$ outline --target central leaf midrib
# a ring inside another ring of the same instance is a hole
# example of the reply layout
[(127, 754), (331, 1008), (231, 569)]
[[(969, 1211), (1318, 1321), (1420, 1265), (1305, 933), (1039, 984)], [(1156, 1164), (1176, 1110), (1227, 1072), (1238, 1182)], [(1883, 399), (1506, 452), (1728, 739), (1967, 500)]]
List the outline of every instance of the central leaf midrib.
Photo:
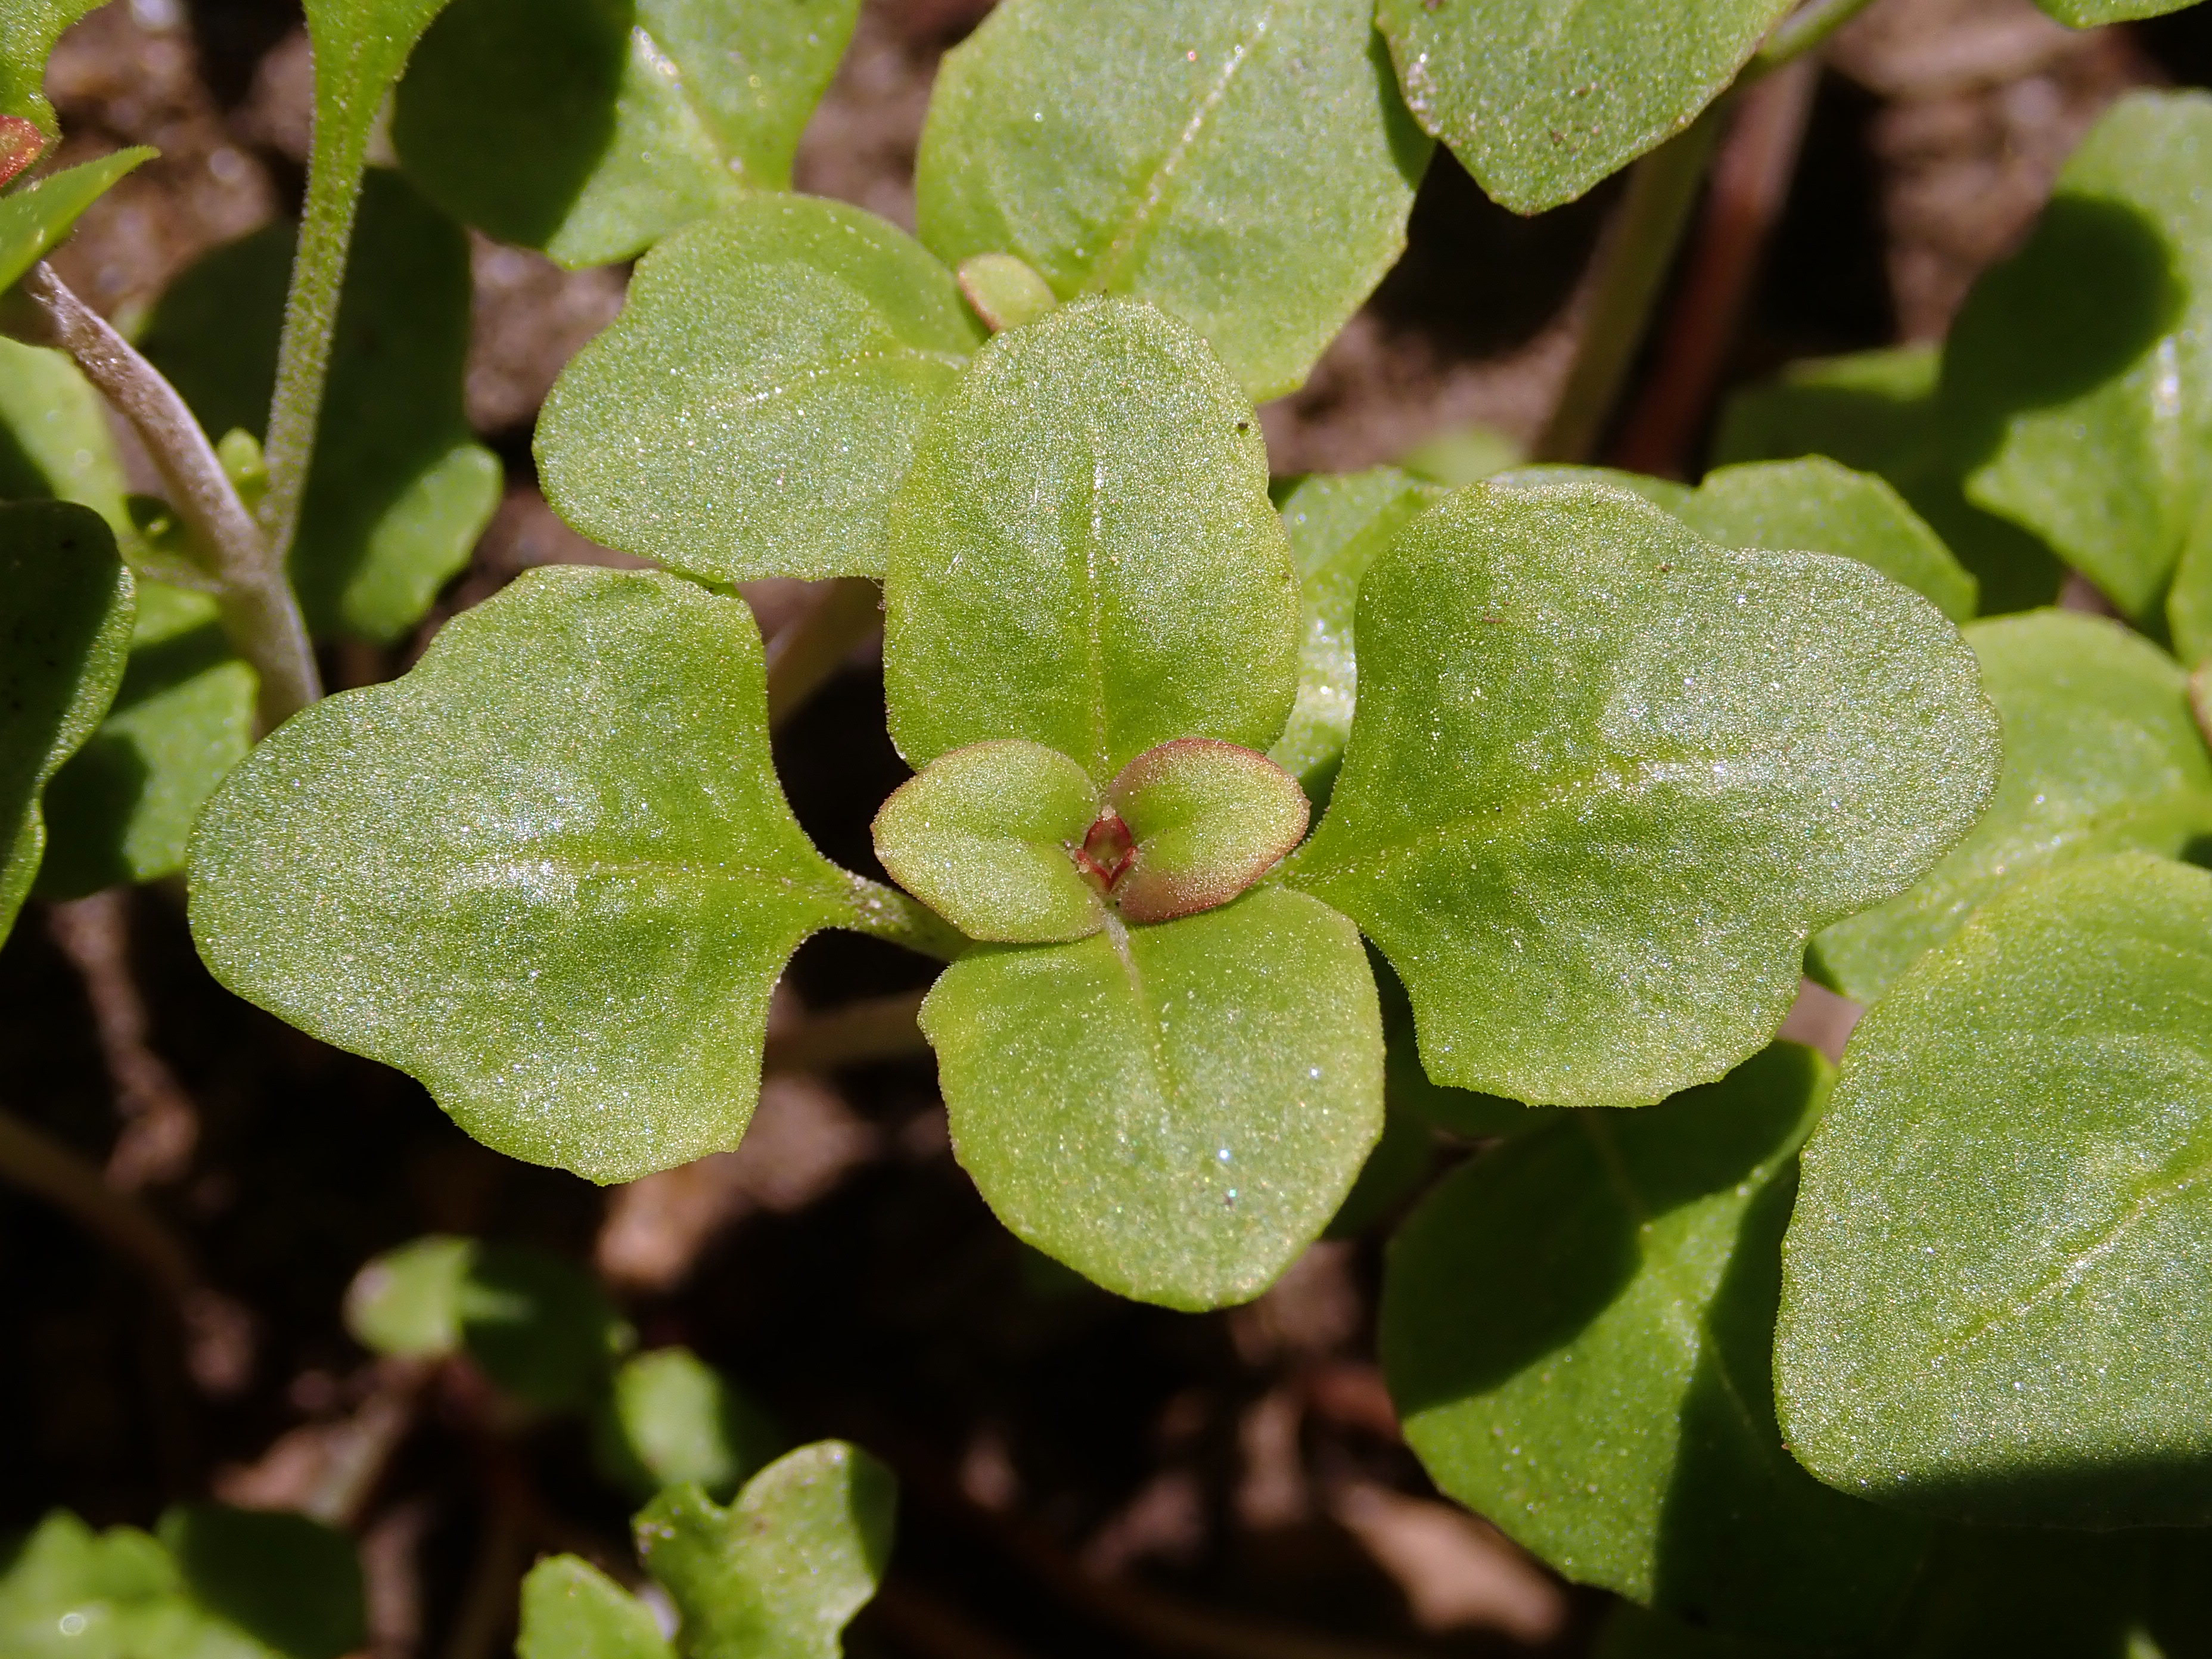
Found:
[[(666, 883), (710, 886), (746, 883), (769, 884), (791, 895), (819, 898), (832, 905), (843, 896), (840, 888), (790, 873), (747, 863), (707, 864), (686, 859), (580, 858), (532, 852), (507, 855), (488, 855), (456, 863), (448, 886), (456, 880), (468, 886), (508, 884), (519, 867), (553, 871), (580, 881), (595, 876), (648, 877)], [(489, 879), (470, 880), (478, 875)]]
[(1109, 910), (1105, 918), (1104, 934), (1118, 961), (1147, 1040), (1147, 1050), (1164, 1103), (1177, 1123), (1194, 1123), (1196, 1120), (1181, 1091), (1166, 1051), (1164, 1024), (1148, 997), (1145, 977), (1135, 959), (1126, 924)]

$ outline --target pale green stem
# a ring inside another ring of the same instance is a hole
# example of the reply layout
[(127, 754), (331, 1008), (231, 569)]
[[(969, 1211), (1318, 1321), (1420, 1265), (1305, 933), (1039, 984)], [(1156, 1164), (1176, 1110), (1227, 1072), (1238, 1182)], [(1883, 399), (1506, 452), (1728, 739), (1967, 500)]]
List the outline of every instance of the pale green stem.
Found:
[(222, 620), (233, 646), (255, 669), (259, 686), (259, 719), (265, 730), (322, 696), (319, 672), (300, 608), (282, 567), (182, 397), (138, 352), (42, 263), (25, 276), (21, 289), (37, 308), (47, 340), (66, 353), (138, 434), (163, 478), (173, 506), (213, 564)]
[(1770, 72), (1825, 44), (1832, 35), (1871, 3), (1871, 0), (1811, 0), (1778, 24), (1740, 78), (1739, 85)]
[(1548, 462), (1579, 462), (1590, 459), (1642, 342), (1687, 225), (1723, 122), (1726, 98), (1709, 106), (1689, 129), (1635, 163), (1622, 201), (1601, 241), (1577, 354), (1553, 415), (1534, 446), (1533, 459)]
[(948, 963), (957, 959), (968, 951), (971, 942), (944, 920), (903, 893), (855, 874), (849, 878), (852, 886), (848, 917), (840, 926)]
[(763, 1069), (769, 1073), (827, 1070), (877, 1060), (919, 1057), (931, 1052), (917, 1022), (925, 992), (915, 991), (858, 1001), (808, 1018), (788, 1030), (770, 1036), (766, 1044)]

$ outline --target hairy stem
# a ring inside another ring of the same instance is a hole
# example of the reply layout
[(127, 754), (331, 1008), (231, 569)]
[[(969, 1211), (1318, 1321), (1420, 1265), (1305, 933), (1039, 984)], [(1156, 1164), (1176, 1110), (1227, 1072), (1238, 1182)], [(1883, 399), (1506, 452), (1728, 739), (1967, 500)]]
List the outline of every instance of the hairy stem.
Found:
[(939, 916), (901, 891), (859, 876), (853, 876), (849, 917), (842, 926), (948, 963), (958, 959), (970, 946), (968, 939)]
[(769, 643), (767, 653), (767, 698), (770, 728), (779, 727), (830, 678), (853, 648), (882, 624), (882, 599), (880, 584), (865, 578), (841, 578), (823, 584), (821, 592)]
[(1626, 192), (1601, 243), (1586, 302), (1582, 337), (1559, 404), (1534, 449), (1534, 460), (1576, 463), (1588, 459), (1596, 447), (1645, 332), (1686, 228), (1720, 131), (1724, 99), (1708, 108), (1689, 129), (1639, 161), (1630, 173)]
[(1818, 70), (1816, 62), (1802, 58), (1743, 90), (1716, 159), (1696, 240), (1650, 380), (1624, 425), (1615, 459), (1631, 471), (1680, 477), (1723, 375), (1742, 313), (1795, 174), (1811, 111)]
[(65, 352), (140, 434), (170, 492), (173, 505), (213, 559), (224, 629), (234, 647), (257, 671), (261, 723), (269, 727), (320, 698), (319, 676), (300, 609), (277, 557), (242, 501), (201, 428), (178, 392), (135, 349), (41, 262), (23, 280), (21, 289), (39, 312), (48, 342)]
[(763, 1067), (766, 1073), (820, 1071), (876, 1060), (925, 1055), (931, 1052), (916, 1021), (925, 993), (917, 991), (856, 1001), (811, 1017), (790, 1030), (769, 1037)]

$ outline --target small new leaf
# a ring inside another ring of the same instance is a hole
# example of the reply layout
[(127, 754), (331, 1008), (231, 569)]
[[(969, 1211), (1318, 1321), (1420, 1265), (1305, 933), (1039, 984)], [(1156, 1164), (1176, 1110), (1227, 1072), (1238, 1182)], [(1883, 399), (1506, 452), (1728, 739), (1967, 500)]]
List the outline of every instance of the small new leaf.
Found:
[(1360, 691), (1350, 744), (1329, 812), (1286, 877), (1353, 915), (1407, 982), (1417, 1016), (1423, 1061), (1437, 1081), (1546, 1105), (1638, 1105), (1725, 1073), (1773, 1035), (1795, 995), (1805, 940), (1820, 927), (1902, 890), (1967, 830), (1985, 804), (1997, 772), (1997, 733), (1970, 651), (1933, 606), (1861, 563), (1816, 554), (1717, 550), (1647, 502), (1601, 485), (1465, 489), (1404, 530), (1370, 572), (1359, 604)]
[(447, 211), (501, 240), (540, 249), (572, 269), (631, 258), (690, 221), (742, 200), (748, 191), (787, 189), (796, 143), (854, 30), (860, 0), (786, 0), (769, 7), (736, 0), (650, 0), (611, 6), (599, 0), (454, 0), (416, 48), (396, 99), (392, 136), (408, 174)]
[(570, 1554), (542, 1559), (523, 1581), (517, 1659), (675, 1659), (674, 1650), (663, 1637), (651, 1609), (588, 1563)]
[(975, 744), (940, 757), (891, 795), (873, 821), (873, 842), (879, 860), (894, 880), (972, 939), (1002, 943), (1052, 943), (1082, 939), (1103, 927), (1105, 912), (1099, 890), (1081, 873), (1073, 857), (1099, 813), (1099, 790), (1080, 765), (1042, 745), (1018, 739)]
[(96, 513), (72, 502), (40, 501), (0, 506), (0, 939), (5, 938), (40, 867), (47, 839), (41, 799), (50, 780), (98, 727), (124, 674), (134, 614), (132, 579), (117, 553), (113, 534)]
[(696, 1486), (678, 1486), (660, 1494), (635, 1520), (638, 1550), (648, 1571), (668, 1593), (681, 1615), (680, 1644), (688, 1659), (839, 1659), (842, 1628), (876, 1592), (891, 1542), (896, 1486), (888, 1469), (858, 1447), (827, 1440), (793, 1450), (751, 1479), (730, 1509), (716, 1505)]
[(908, 471), (916, 433), (985, 336), (950, 272), (903, 233), (859, 210), (811, 198), (760, 196), (693, 226), (657, 246), (637, 268), (623, 313), (563, 371), (539, 419), (536, 452), (550, 501), (572, 526), (594, 540), (713, 580), (881, 574), (884, 505)]
[(2016, 884), (1983, 906), (1953, 939), (1908, 969), (1854, 1033), (1830, 1110), (1804, 1154), (1805, 1181), (1786, 1242), (1775, 1377), (1784, 1435), (1796, 1457), (1829, 1485), (1896, 1507), (2005, 1526), (2201, 1526), (2212, 1518), (2212, 1376), (2201, 1361), (2212, 1340), (2212, 874), (2139, 853), (2067, 865)]
[(921, 240), (951, 264), (990, 253), (1017, 255), (1064, 299), (1102, 292), (1149, 301), (1195, 329), (1256, 401), (1292, 392), (1404, 248), (1407, 214), (1431, 148), (1401, 103), (1364, 0), (1006, 0), (968, 41), (948, 54), (933, 94), (916, 170)]
[(2180, 666), (2138, 635), (2113, 622), (2074, 611), (2046, 611), (1975, 623), (1965, 631), (2003, 728), (2003, 770), (1989, 809), (1966, 837), (1914, 886), (1891, 900), (1826, 928), (1814, 940), (1808, 970), (1850, 998), (1870, 1005), (1920, 953), (1951, 937), (1978, 905), (2008, 884), (2058, 862), (2134, 849), (2177, 857), (2212, 830), (2212, 760), (2193, 719)]
[[(1828, 1647), (1875, 1637), (1918, 1565), (1926, 1528), (1822, 1487), (1789, 1457), (1774, 1421), (1769, 1371), (1781, 1238), (1796, 1182), (1792, 1155), (1824, 1104), (1832, 1073), (1813, 1051), (1784, 1043), (1765, 1050), (1725, 1079), (1638, 1114), (1577, 1113), (1525, 1135), (1459, 1171), (1429, 1197), (1392, 1243), (1382, 1316), (1382, 1358), (1411, 1444), (1443, 1490), (1492, 1520), (1566, 1576), (1683, 1615), (1698, 1625)], [(1492, 1286), (1478, 1311), (1467, 1305), (1469, 1285)]]
[(1124, 767), (1106, 793), (1107, 805), (1126, 825), (1133, 842), (1127, 866), (1112, 887), (1114, 900), (1130, 923), (1161, 923), (1218, 907), (1248, 890), (1297, 846), (1308, 825), (1310, 806), (1295, 779), (1265, 757), (1249, 750), (1211, 739), (1185, 738), (1159, 745)]
[(595, 1453), (602, 1469), (644, 1499), (672, 1485), (695, 1485), (718, 1501), (735, 1492), (740, 1483), (774, 1459), (787, 1443), (770, 1420), (720, 1372), (684, 1347), (666, 1347), (629, 1357), (614, 1373), (611, 1390), (595, 1425)]
[(1614, 171), (1685, 128), (1732, 81), (1771, 27), (1792, 9), (1794, 0), (1597, 0), (1571, 5), (1516, 0), (1380, 0), (1376, 18), (1390, 46), (1407, 102), (1424, 127), (1449, 146), (1494, 201), (1528, 215), (1575, 199)]
[(203, 954), (223, 982), (325, 1041), (411, 1072), (467, 1130), (498, 1150), (606, 1182), (625, 1180), (736, 1145), (757, 1097), (768, 995), (790, 953), (816, 929), (860, 918), (860, 886), (817, 854), (791, 817), (769, 761), (760, 637), (744, 604), (659, 574), (564, 568), (534, 572), (447, 626), (417, 667), (399, 681), (329, 699), (286, 725), (235, 771), (204, 813), (191, 858), (192, 923)]
[(1138, 1299), (1194, 1310), (1251, 1299), (1282, 1273), (1334, 1215), (1382, 1128), (1382, 1042), (1372, 979), (1354, 926), (1316, 900), (1269, 884), (1224, 907), (1157, 927), (1126, 927), (1118, 919), (1078, 944), (978, 951), (948, 969), (924, 1002), (921, 1023), (936, 1052), (957, 1154), (995, 1212), (1019, 1238), (1109, 1289)]
[(1295, 690), (1297, 599), (1283, 530), (1267, 496), (1266, 451), (1249, 403), (1192, 331), (1147, 305), (1098, 299), (1077, 301), (988, 344), (922, 436), (890, 520), (884, 659), (890, 732), (911, 764), (989, 738), (1024, 738), (1076, 759), (1102, 787), (1139, 753), (1180, 737), (1211, 737), (1261, 750), (1281, 732)]

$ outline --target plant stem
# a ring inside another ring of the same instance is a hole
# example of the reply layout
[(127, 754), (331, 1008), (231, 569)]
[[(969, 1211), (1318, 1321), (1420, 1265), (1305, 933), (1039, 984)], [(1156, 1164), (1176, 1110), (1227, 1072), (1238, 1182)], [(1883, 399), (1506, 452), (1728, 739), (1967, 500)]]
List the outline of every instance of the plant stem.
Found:
[(21, 287), (40, 313), (48, 341), (65, 352), (140, 434), (170, 491), (173, 503), (202, 546), (213, 556), (223, 625), (234, 647), (257, 670), (261, 724), (270, 727), (320, 698), (321, 682), (301, 615), (283, 568), (225, 471), (204, 432), (173, 387), (100, 316), (90, 310), (43, 261), (25, 277)]
[(767, 698), (770, 729), (779, 727), (831, 677), (854, 646), (882, 625), (882, 596), (879, 583), (866, 578), (842, 578), (827, 582), (803, 611), (776, 634), (767, 652)]
[(1819, 47), (1870, 3), (1872, 0), (1812, 0), (1778, 24), (1740, 78), (1739, 86), (1765, 75)]
[(842, 926), (948, 963), (957, 960), (969, 950), (971, 941), (933, 912), (896, 890), (856, 875), (852, 877), (850, 915)]
[(764, 1073), (821, 1071), (876, 1060), (924, 1055), (931, 1052), (916, 1021), (925, 993), (911, 992), (856, 1001), (809, 1018), (787, 1031), (769, 1037), (763, 1057)]
[(1817, 63), (1802, 58), (1745, 89), (1735, 100), (1735, 111), (1714, 163), (1696, 241), (1649, 381), (1624, 424), (1614, 459), (1630, 471), (1680, 477), (1722, 376), (1742, 312), (1796, 170), (1818, 76)]
[(1632, 170), (1626, 195), (1602, 240), (1587, 301), (1581, 340), (1558, 405), (1534, 447), (1532, 459), (1547, 462), (1583, 462), (1593, 453), (1642, 341), (1683, 234), (1720, 131), (1724, 99), (1708, 107), (1689, 129), (1639, 161)]

